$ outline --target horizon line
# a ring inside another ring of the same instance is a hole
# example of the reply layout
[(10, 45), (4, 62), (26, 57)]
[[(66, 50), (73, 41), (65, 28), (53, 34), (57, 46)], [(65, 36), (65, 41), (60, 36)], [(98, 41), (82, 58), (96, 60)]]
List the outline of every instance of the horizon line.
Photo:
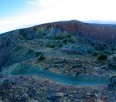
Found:
[(84, 23), (93, 24), (97, 24), (110, 25), (116, 25), (116, 21), (110, 21), (96, 20), (79, 20), (74, 19), (70, 20), (62, 20), (47, 22), (39, 23), (33, 24), (29, 24), (25, 25), (27, 24), (14, 28), (4, 31), (0, 31), (0, 34), (2, 34), (13, 31), (17, 30), (24, 29), (32, 27), (41, 25), (50, 23), (61, 22), (74, 21), (78, 21)]

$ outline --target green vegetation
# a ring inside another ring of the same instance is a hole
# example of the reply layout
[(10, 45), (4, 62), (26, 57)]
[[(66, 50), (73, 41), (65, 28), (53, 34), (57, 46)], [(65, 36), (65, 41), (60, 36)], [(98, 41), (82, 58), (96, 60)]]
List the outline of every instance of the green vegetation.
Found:
[(43, 61), (45, 60), (45, 56), (43, 54), (38, 57), (38, 62)]
[(97, 59), (102, 61), (103, 60), (107, 60), (107, 55), (102, 54), (100, 55), (99, 55)]
[(94, 51), (93, 56), (97, 57), (95, 56), (98, 56), (98, 54), (99, 53), (95, 52)]
[(37, 31), (37, 38), (44, 38), (45, 37), (47, 33), (46, 32), (46, 28), (42, 27), (40, 27)]
[(65, 39), (64, 38), (63, 42), (66, 46), (67, 45), (68, 41)]
[(56, 41), (49, 41), (46, 45), (46, 47), (52, 48), (56, 48), (61, 47), (64, 45), (62, 41), (58, 40)]
[(36, 56), (37, 57), (41, 55), (41, 52), (35, 52)]
[(54, 39), (57, 40), (64, 40), (62, 41), (66, 44), (69, 42), (76, 42), (77, 40), (77, 38), (76, 37), (65, 32), (58, 34), (54, 36)]
[(114, 51), (116, 50), (116, 48), (114, 47), (112, 47), (111, 50)]
[(29, 49), (27, 53), (31, 53), (34, 52), (32, 49)]
[(24, 29), (21, 29), (20, 32), (20, 36), (21, 34), (24, 39), (27, 37), (27, 34)]

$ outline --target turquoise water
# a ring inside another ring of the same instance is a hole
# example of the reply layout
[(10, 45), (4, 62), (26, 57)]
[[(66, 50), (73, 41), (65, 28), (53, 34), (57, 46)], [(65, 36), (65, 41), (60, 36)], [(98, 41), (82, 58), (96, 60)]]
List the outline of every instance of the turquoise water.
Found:
[(35, 69), (31, 70), (28, 70), (28, 72), (24, 74), (27, 75), (38, 76), (38, 77), (50, 80), (61, 84), (74, 85), (74, 86), (79, 85), (93, 85), (104, 84), (108, 84), (109, 82), (109, 78), (107, 77), (102, 77), (88, 76), (78, 76), (77, 78), (67, 75), (53, 73), (48, 71), (39, 69), (37, 70), (38, 69), (34, 70)]

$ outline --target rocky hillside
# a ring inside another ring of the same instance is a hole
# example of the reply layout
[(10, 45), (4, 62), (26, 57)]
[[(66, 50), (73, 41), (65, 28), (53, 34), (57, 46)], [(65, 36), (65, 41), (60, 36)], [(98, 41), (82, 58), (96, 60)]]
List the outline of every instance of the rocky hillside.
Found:
[[(116, 75), (116, 41), (115, 43), (116, 35), (116, 25), (106, 25), (90, 24), (77, 21), (67, 21), (63, 22), (57, 22), (45, 24), (40, 25), (24, 29), (20, 29), (2, 34), (0, 36), (0, 77), (1, 81), (0, 82), (0, 99), (4, 102), (15, 102), (13, 101), (7, 101), (10, 99), (17, 100), (17, 102), (21, 102), (20, 99), (26, 98), (24, 102), (31, 102), (31, 99), (35, 102), (34, 99), (38, 102), (77, 102), (76, 97), (82, 94), (83, 99), (77, 99), (81, 102), (87, 102), (84, 100), (88, 99), (89, 102), (94, 102), (89, 100), (99, 100), (95, 102), (99, 102), (115, 102), (116, 97), (115, 96), (115, 89), (111, 90), (111, 94), (112, 98), (108, 96), (109, 89), (107, 83), (109, 83), (108, 79), (111, 77)], [(76, 81), (79, 76), (87, 78), (96, 78), (97, 82), (97, 86), (98, 90), (99, 98), (94, 98), (98, 96), (93, 95), (89, 99), (85, 95), (89, 93), (94, 93), (95, 88), (91, 85), (94, 84), (90, 82), (86, 88), (86, 83), (90, 79), (85, 79), (84, 86), (81, 79), (79, 79), (83, 87), (78, 86), (78, 83), (73, 86), (74, 90), (69, 90), (68, 93), (67, 87), (60, 85), (62, 81), (59, 81), (65, 78), (65, 80), (63, 80), (63, 84), (72, 83), (70, 80)], [(34, 89), (29, 91), (28, 88), (30, 87), (34, 88), (34, 84), (32, 87), (30, 84), (33, 80), (35, 84), (39, 83), (40, 87), (35, 86), (37, 90)], [(50, 93), (45, 90), (51, 89), (53, 85), (57, 89), (53, 90), (53, 94), (50, 90)], [(20, 92), (23, 93), (25, 92), (22, 90), (27, 90), (25, 96), (20, 95)], [(33, 93), (38, 93), (39, 96), (34, 98)], [(49, 88), (45, 85), (46, 81), (47, 78)], [(13, 99), (14, 91), (16, 91), (15, 99)], [(102, 92), (102, 87), (105, 92), (103, 96)], [(62, 87), (66, 89), (63, 93)], [(58, 101), (55, 100), (58, 95)], [(100, 78), (104, 79), (103, 83)], [(88, 90), (88, 86), (91, 89), (93, 90)], [(11, 94), (7, 95), (10, 90)], [(45, 81), (45, 82), (41, 83), (41, 80)], [(59, 86), (61, 91), (58, 91)], [(98, 84), (105, 84), (102, 86)], [(73, 93), (75, 89), (77, 92)], [(37, 78), (32, 78), (31, 76), (35, 77)], [(87, 89), (85, 93), (84, 92), (85, 89)], [(52, 84), (49, 83), (52, 81)], [(41, 95), (42, 99), (40, 100)], [(41, 92), (39, 93), (39, 89)], [(65, 97), (64, 95), (68, 95)], [(65, 101), (64, 96), (66, 99)], [(81, 92), (82, 89), (82, 93)]]
[(71, 20), (73, 21), (58, 22), (45, 24), (38, 26), (35, 27), (35, 29), (39, 27), (43, 27), (47, 29), (52, 28), (56, 28), (57, 30), (55, 32), (56, 34), (60, 31), (64, 32), (65, 31), (71, 34), (72, 34), (77, 37), (83, 37), (88, 39), (92, 39), (96, 40), (109, 42), (111, 41), (115, 41), (116, 37), (116, 25), (112, 25), (98, 24), (92, 24), (80, 22), (81, 21)]

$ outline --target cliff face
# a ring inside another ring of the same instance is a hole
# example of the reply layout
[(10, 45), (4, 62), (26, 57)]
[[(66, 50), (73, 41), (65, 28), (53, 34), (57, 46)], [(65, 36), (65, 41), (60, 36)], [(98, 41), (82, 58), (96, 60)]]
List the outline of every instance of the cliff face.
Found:
[(65, 31), (76, 36), (88, 38), (86, 39), (92, 39), (97, 40), (110, 42), (111, 41), (115, 41), (116, 37), (116, 26), (114, 25), (97, 24), (90, 24), (77, 21), (67, 21), (63, 22), (59, 22), (44, 24), (39, 26), (33, 27), (35, 28), (39, 29), (37, 28), (42, 27), (48, 29), (52, 28), (59, 29), (62, 31)]

